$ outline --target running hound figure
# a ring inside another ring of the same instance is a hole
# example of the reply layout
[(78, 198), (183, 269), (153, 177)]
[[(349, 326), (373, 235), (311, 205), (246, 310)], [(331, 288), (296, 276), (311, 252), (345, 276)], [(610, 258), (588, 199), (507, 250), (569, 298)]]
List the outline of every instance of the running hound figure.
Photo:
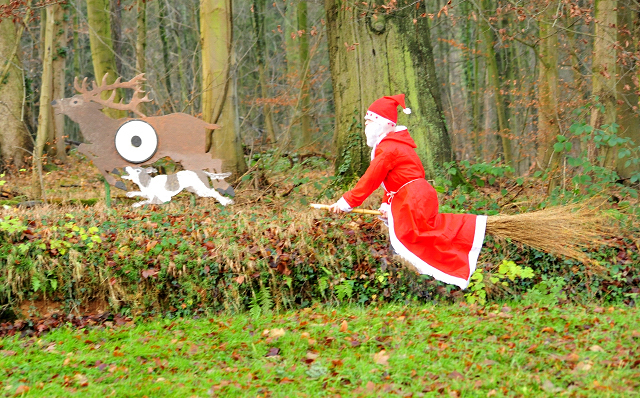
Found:
[(153, 168), (145, 168), (126, 166), (125, 170), (128, 174), (121, 177), (130, 180), (139, 186), (140, 191), (127, 192), (126, 197), (142, 196), (148, 200), (135, 203), (131, 206), (138, 207), (147, 204), (162, 204), (170, 201), (172, 197), (176, 195), (185, 189), (202, 197), (213, 197), (224, 206), (234, 203), (232, 199), (226, 198), (210, 186), (208, 178), (221, 180), (231, 175), (231, 173), (216, 174), (203, 171), (189, 171), (191, 170), (179, 171), (177, 174), (152, 176), (149, 175), (158, 171)]

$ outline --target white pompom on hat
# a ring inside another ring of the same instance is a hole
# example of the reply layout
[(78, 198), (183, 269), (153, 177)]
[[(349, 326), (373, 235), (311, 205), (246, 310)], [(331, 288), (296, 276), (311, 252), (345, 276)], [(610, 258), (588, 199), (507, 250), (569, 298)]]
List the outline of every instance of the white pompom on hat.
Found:
[(405, 106), (405, 94), (400, 94), (396, 95), (383, 97), (373, 102), (368, 109), (364, 119), (371, 120), (383, 125), (387, 124), (393, 126), (397, 125), (397, 116), (398, 118), (397, 106), (402, 106), (404, 114), (411, 114), (411, 109)]

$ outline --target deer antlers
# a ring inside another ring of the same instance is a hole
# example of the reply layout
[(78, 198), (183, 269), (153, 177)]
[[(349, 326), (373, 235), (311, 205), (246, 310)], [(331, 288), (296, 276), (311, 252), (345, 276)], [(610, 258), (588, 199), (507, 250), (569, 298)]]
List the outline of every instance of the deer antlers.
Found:
[[(146, 80), (143, 73), (136, 76), (127, 82), (121, 82), (122, 77), (118, 77), (113, 84), (107, 84), (108, 72), (103, 78), (100, 87), (94, 80), (93, 85), (93, 89), (89, 90), (86, 77), (83, 79), (81, 87), (78, 83), (78, 78), (74, 78), (74, 86), (77, 91), (82, 94), (84, 99), (89, 100), (104, 105), (109, 108), (119, 110), (131, 111), (140, 116), (145, 117), (143, 113), (137, 110), (139, 104), (145, 102), (151, 102), (147, 94), (141, 97), (137, 94), (144, 93), (142, 86), (142, 82)], [(119, 103), (115, 103), (116, 88), (135, 89), (130, 103), (126, 104), (121, 101)], [(109, 98), (105, 100), (101, 98), (100, 94), (105, 91), (113, 90)]]

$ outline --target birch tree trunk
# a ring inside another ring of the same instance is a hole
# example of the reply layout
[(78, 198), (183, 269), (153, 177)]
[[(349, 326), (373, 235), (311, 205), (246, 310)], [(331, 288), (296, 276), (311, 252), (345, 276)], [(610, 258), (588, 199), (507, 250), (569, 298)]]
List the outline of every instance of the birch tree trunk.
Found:
[(444, 162), (452, 160), (451, 142), (445, 126), (430, 40), (428, 18), (419, 17), (426, 12), (424, 2), (415, 4), (405, 0), (398, 1), (396, 8), (387, 13), (374, 13), (376, 5), (350, 0), (325, 0), (329, 54), (333, 88), (336, 120), (335, 141), (337, 150), (336, 173), (348, 178), (363, 174), (369, 163), (371, 150), (366, 145), (363, 132), (363, 118), (369, 105), (382, 96), (402, 93), (406, 94), (406, 104), (414, 112), (407, 117), (400, 111), (398, 123), (407, 126), (418, 147), (417, 152), (421, 159), (428, 178), (433, 177), (438, 167)]
[(253, 0), (253, 25), (256, 38), (256, 60), (258, 69), (261, 98), (264, 102), (263, 109), (263, 114), (266, 132), (268, 141), (272, 143), (276, 142), (275, 132), (271, 107), (268, 101), (268, 97), (267, 84), (265, 70), (265, 60), (266, 52), (264, 18), (266, 0)]
[(232, 57), (232, 9), (231, 0), (200, 0), (200, 18), (202, 50), (202, 107), (203, 119), (210, 123), (217, 123), (222, 127), (214, 131), (209, 140), (212, 155), (223, 160), (225, 169), (237, 175), (243, 174), (246, 169), (240, 138), (237, 128), (237, 114), (236, 103), (230, 99), (233, 90), (229, 90), (233, 79), (230, 73)]
[(46, 8), (46, 18), (44, 34), (44, 41), (42, 65), (43, 66), (40, 91), (38, 125), (35, 146), (33, 156), (33, 168), (31, 186), (32, 198), (44, 198), (44, 193), (42, 183), (42, 156), (48, 133), (51, 127), (51, 115), (52, 87), (53, 75), (52, 70), (54, 25), (55, 27), (54, 9), (52, 5)]
[[(557, 4), (550, 0), (546, 5), (539, 23), (539, 41), (538, 45), (539, 51), (538, 101), (539, 105), (538, 114), (538, 164), (544, 169), (554, 172), (560, 164), (561, 153), (555, 153), (553, 146), (556, 141), (556, 137), (560, 134), (559, 121), (557, 116), (558, 100), (558, 35), (553, 25), (556, 21), (555, 17)], [(557, 178), (551, 178), (549, 188), (550, 192), (554, 188), (557, 182)]]
[[(69, 9), (69, 5), (56, 4), (52, 6), (54, 10), (54, 25), (58, 27), (54, 33), (53, 56), (53, 91), (52, 95), (54, 99), (65, 98), (65, 76), (67, 48), (67, 33), (69, 17), (68, 15)], [(54, 114), (51, 106), (49, 106), (49, 111), (53, 119), (53, 124), (50, 133), (49, 142), (52, 148), (51, 155), (55, 155), (55, 158), (62, 162), (66, 162), (66, 151), (64, 126), (65, 118), (64, 114)]]
[[(95, 80), (99, 83), (105, 74), (108, 73), (107, 83), (112, 84), (118, 76), (111, 36), (111, 24), (109, 0), (86, 0), (89, 28), (89, 33), (91, 52), (93, 63)], [(114, 119), (126, 117), (126, 111), (121, 111), (107, 108), (103, 110), (106, 115)], [(116, 90), (115, 102), (119, 102), (122, 97), (122, 90)], [(103, 99), (107, 99), (112, 92), (106, 91), (101, 94)]]
[[(20, 39), (24, 30), (24, 25), (16, 26), (10, 18), (4, 18), (0, 23), (0, 150), (0, 169), (5, 164), (10, 164), (21, 169), (25, 164), (24, 158), (31, 152), (32, 142), (24, 123), (24, 84), (21, 61), (19, 55)], [(11, 0), (0, 0), (0, 5), (6, 5)]]
[[(594, 48), (592, 68), (592, 97), (599, 97), (597, 102), (605, 108), (603, 113), (597, 105), (593, 107), (590, 123), (591, 127), (595, 129), (605, 125), (610, 125), (616, 122), (616, 106), (617, 94), (616, 85), (617, 81), (616, 50), (615, 45), (617, 38), (617, 0), (595, 0), (595, 29)], [(615, 166), (614, 148), (608, 147), (596, 154), (592, 147), (592, 161), (598, 156), (600, 165)]]

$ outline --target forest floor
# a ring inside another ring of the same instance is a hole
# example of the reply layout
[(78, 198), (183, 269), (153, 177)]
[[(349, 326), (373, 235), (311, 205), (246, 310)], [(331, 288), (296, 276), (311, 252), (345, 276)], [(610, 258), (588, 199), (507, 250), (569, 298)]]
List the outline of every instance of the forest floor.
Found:
[(532, 301), (525, 305), (496, 304), (485, 307), (451, 304), (408, 306), (315, 306), (294, 312), (268, 313), (254, 318), (248, 313), (191, 318), (138, 320), (134, 322), (106, 322), (80, 329), (66, 325), (40, 337), (6, 337), (0, 340), (0, 395), (7, 396), (149, 397), (153, 396), (192, 397), (317, 397), (376, 396), (525, 397), (551, 396), (596, 397), (637, 396), (640, 386), (640, 360), (637, 355), (640, 344), (640, 312), (635, 308), (564, 305), (542, 305)]

